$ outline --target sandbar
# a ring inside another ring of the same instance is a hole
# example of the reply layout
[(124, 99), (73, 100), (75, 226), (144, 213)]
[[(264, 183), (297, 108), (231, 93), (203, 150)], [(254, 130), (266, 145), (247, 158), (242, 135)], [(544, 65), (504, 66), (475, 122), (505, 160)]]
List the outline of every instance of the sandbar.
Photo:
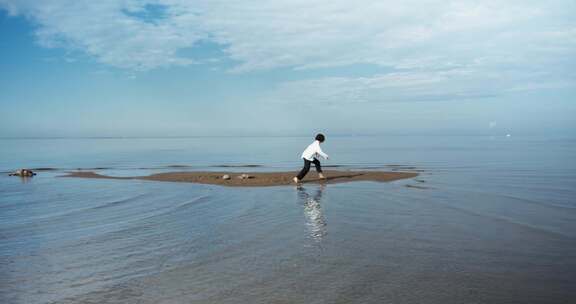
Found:
[[(292, 171), (284, 172), (205, 172), (194, 171), (158, 173), (146, 176), (120, 177), (102, 175), (91, 171), (79, 171), (77, 172), (70, 172), (62, 177), (92, 178), (105, 179), (134, 180), (143, 180), (169, 182), (181, 182), (216, 185), (235, 187), (260, 187), (271, 186), (294, 185), (293, 178), (297, 172)], [(409, 172), (358, 171), (327, 170), (323, 172), (327, 179), (319, 179), (316, 173), (310, 172), (301, 182), (304, 184), (308, 183), (329, 184), (342, 183), (360, 181), (387, 182), (417, 177), (419, 173)], [(247, 174), (250, 178), (239, 178), (243, 174)], [(227, 180), (222, 178), (226, 174), (231, 178)]]

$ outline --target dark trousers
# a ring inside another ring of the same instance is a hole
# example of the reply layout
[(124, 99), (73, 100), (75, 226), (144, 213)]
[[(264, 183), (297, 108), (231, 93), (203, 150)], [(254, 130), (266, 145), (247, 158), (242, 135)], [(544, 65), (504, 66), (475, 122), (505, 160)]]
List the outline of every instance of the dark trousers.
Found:
[(320, 162), (318, 159), (314, 158), (313, 162), (306, 159), (302, 159), (304, 160), (304, 166), (300, 172), (297, 176), (298, 179), (301, 180), (305, 177), (308, 172), (309, 172), (311, 163), (314, 163), (316, 170), (318, 173), (322, 173), (322, 170)]

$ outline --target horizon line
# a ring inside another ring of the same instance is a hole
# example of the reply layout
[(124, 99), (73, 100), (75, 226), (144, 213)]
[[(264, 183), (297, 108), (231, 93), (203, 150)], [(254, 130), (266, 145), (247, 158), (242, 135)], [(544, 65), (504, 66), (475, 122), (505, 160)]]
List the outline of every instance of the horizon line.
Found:
[[(0, 140), (42, 139), (173, 139), (196, 138), (229, 138), (234, 137), (249, 138), (258, 137), (262, 138), (279, 137), (283, 138), (296, 137), (310, 137), (310, 134), (302, 135), (258, 135), (252, 134), (250, 135), (197, 135), (175, 136), (92, 136), (0, 136)], [(367, 137), (390, 136), (473, 136), (506, 137), (507, 135), (520, 136), (541, 136), (545, 134), (515, 134), (504, 132), (497, 134), (475, 133), (456, 134), (420, 133), (363, 133), (345, 134), (341, 133), (331, 134), (330, 137)], [(558, 134), (561, 136), (575, 136), (568, 134)]]

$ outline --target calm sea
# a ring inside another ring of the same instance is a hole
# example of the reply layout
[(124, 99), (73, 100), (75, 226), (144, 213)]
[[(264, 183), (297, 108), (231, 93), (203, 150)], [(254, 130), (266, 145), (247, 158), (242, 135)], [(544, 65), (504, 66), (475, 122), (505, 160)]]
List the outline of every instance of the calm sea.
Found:
[[(312, 140), (301, 137), (254, 137), (150, 139), (0, 139), (0, 303), (444, 303), (576, 303), (576, 140), (567, 138), (479, 136), (360, 136), (356, 137), (328, 137), (323, 149), (332, 157), (324, 165), (340, 169), (364, 169), (420, 172), (418, 178), (388, 183), (361, 182), (323, 186), (314, 185), (255, 188), (228, 188), (219, 186), (163, 182), (62, 178), (67, 170), (92, 170), (116, 176), (146, 175), (155, 172), (199, 170), (254, 171), (299, 170), (299, 153)], [(40, 169), (36, 178), (7, 177), (7, 172), (23, 167)]]

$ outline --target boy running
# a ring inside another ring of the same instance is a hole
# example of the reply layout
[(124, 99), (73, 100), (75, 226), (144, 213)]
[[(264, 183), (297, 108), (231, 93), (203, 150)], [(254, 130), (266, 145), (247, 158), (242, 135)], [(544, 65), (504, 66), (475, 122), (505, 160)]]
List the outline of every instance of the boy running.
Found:
[(330, 159), (328, 155), (324, 153), (320, 147), (320, 144), (324, 142), (325, 138), (324, 134), (317, 134), (314, 142), (307, 147), (302, 154), (301, 157), (304, 161), (304, 166), (300, 172), (293, 180), (295, 183), (299, 183), (305, 176), (309, 172), (311, 163), (314, 163), (317, 172), (320, 179), (325, 179), (325, 177), (322, 173), (322, 170), (320, 162), (318, 159), (320, 156), (326, 159)]

